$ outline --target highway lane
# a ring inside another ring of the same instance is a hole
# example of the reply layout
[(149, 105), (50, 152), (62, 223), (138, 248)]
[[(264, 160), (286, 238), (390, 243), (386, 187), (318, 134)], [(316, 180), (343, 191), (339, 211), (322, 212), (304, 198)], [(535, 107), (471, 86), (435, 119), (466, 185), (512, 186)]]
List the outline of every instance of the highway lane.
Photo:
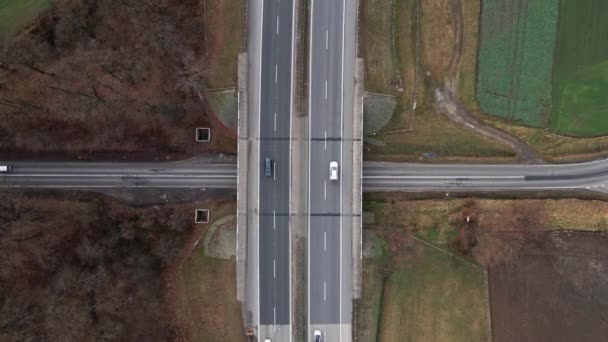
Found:
[[(351, 314), (343, 312), (343, 301), (352, 301), (352, 295), (343, 293), (345, 274), (350, 276), (349, 263), (345, 263), (345, 253), (349, 261), (351, 256), (349, 248), (346, 254), (343, 245), (350, 246), (349, 242), (343, 240), (350, 238), (350, 234), (344, 234), (344, 192), (352, 190), (344, 188), (344, 179), (349, 175), (352, 162), (345, 162), (343, 156), (344, 138), (344, 22), (345, 0), (312, 0), (311, 5), (311, 21), (309, 81), (309, 209), (308, 248), (308, 323), (310, 335), (316, 329), (322, 330), (326, 340), (343, 340), (341, 334), (341, 323), (350, 322)], [(329, 165), (331, 161), (337, 161), (339, 165), (339, 179), (334, 181), (329, 179)], [(350, 331), (343, 337), (350, 341)]]
[[(260, 92), (260, 103), (259, 162), (260, 172), (258, 188), (259, 204), (259, 309), (260, 339), (268, 338), (287, 340), (291, 326), (290, 241), (289, 208), (290, 190), (290, 136), (292, 105), (293, 16), (293, 1), (268, 0), (263, 2)], [(265, 157), (273, 160), (272, 176), (268, 177), (263, 174)], [(284, 326), (278, 331), (276, 326)]]

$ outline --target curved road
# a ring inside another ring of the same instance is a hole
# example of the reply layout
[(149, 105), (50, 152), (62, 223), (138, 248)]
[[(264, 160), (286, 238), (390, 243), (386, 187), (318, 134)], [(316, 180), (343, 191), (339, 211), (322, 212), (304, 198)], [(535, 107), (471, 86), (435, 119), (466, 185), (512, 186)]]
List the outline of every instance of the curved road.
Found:
[(588, 189), (602, 189), (608, 182), (608, 159), (603, 159), (590, 162), (573, 164), (518, 165), (457, 165), (453, 164), (447, 165), (399, 163), (365, 163), (363, 167), (363, 191), (419, 191), (442, 190), (515, 190)]
[[(502, 164), (498, 165), (430, 164), (366, 162), (363, 166), (363, 191), (411, 191), (480, 190), (593, 189), (600, 190), (608, 185), (608, 158), (589, 162), (572, 164), (523, 165)], [(0, 165), (13, 165), (13, 172), (0, 175), (0, 187), (98, 188), (103, 187), (126, 187), (211, 188), (236, 188), (237, 169), (235, 163), (213, 163), (196, 160), (185, 160), (176, 162), (12, 162), (3, 161)]]

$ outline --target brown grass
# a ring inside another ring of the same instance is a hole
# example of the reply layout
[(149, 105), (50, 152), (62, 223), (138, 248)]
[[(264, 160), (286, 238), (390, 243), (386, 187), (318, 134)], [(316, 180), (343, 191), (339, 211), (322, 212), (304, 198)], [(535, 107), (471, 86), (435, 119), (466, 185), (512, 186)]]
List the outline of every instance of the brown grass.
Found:
[(451, 161), (460, 162), (477, 159), (496, 162), (508, 162), (513, 160), (514, 155), (511, 149), (484, 137), (474, 134), (469, 130), (463, 128), (447, 119), (443, 114), (439, 113), (429, 105), (419, 103), (415, 118), (413, 131), (403, 133), (374, 136), (374, 138), (385, 142), (386, 146), (379, 146), (365, 145), (364, 158), (368, 160), (409, 161), (420, 161), (423, 152), (434, 152), (438, 158), (434, 161)]
[(457, 34), (454, 30), (452, 24), (454, 19), (450, 10), (450, 0), (440, 0), (436, 1), (420, 1), (420, 12), (421, 16), (420, 21), (420, 44), (423, 70), (430, 73), (432, 78), (439, 81), (452, 77), (450, 68), (450, 64), (454, 54), (453, 44)]
[(432, 248), (412, 238), (403, 230), (385, 230), (380, 233), (389, 244), (390, 260), (380, 272), (386, 274), (377, 340), (380, 341), (480, 341), (487, 340), (488, 328), (487, 313), (487, 299), (485, 295), (483, 271), (475, 266)]
[[(606, 334), (605, 316), (606, 303), (593, 298), (604, 298), (608, 290), (608, 281), (606, 260), (608, 203), (603, 201), (567, 199), (547, 200), (504, 200), (471, 198), (436, 200), (409, 200), (407, 193), (374, 193), (365, 195), (364, 210), (375, 213), (376, 224), (367, 228), (379, 231), (389, 244), (391, 259), (381, 270), (389, 273), (385, 287), (379, 341), (408, 340), (452, 341), (487, 340), (484, 313), (487, 303), (475, 299), (484, 298), (486, 291), (480, 291), (478, 274), (465, 272), (470, 264), (459, 259), (459, 255), (489, 269), (493, 338), (497, 341), (527, 340), (532, 341), (567, 341), (575, 339), (593, 341)], [(417, 236), (442, 249), (444, 253), (417, 243), (411, 236)], [(463, 231), (468, 231), (469, 245), (463, 244)], [(473, 308), (480, 313), (469, 317)], [(470, 223), (464, 222), (468, 215)]]
[(514, 125), (491, 118), (485, 115), (477, 115), (487, 123), (517, 137), (531, 146), (541, 154), (546, 160), (554, 162), (570, 162), (594, 159), (608, 156), (608, 137), (584, 138), (576, 138), (558, 135), (551, 132), (545, 129), (534, 128), (523, 126)]
[[(432, 152), (438, 155), (437, 161), (450, 161), (463, 162), (473, 160), (499, 162), (508, 162), (514, 159), (512, 149), (475, 134), (451, 122), (434, 108), (432, 96), (428, 89), (429, 85), (424, 79), (426, 71), (430, 72), (432, 79), (443, 81), (444, 77), (456, 77), (462, 86), (464, 95), (474, 99), (476, 61), (477, 21), (479, 6), (472, 1), (463, 1), (463, 15), (466, 19), (463, 24), (463, 53), (457, 68), (450, 65), (455, 63), (452, 54), (457, 45), (449, 0), (430, 2), (421, 0), (420, 15), (418, 19), (415, 0), (396, 0), (395, 13), (395, 44), (403, 90), (399, 92), (389, 84), (395, 73), (390, 45), (391, 23), (390, 8), (392, 0), (366, 0), (362, 2), (360, 33), (361, 39), (361, 53), (366, 65), (366, 87), (368, 91), (397, 95), (398, 106), (384, 132), (409, 129), (411, 121), (413, 130), (396, 134), (380, 135), (373, 138), (384, 142), (386, 147), (366, 145), (365, 159), (374, 160), (405, 161), (419, 161), (422, 153)], [(416, 51), (417, 19), (420, 20), (420, 51)], [(417, 54), (420, 54), (420, 69), (414, 82)], [(411, 120), (411, 109), (414, 99), (417, 103), (415, 117)], [(449, 76), (450, 69), (459, 70), (455, 76)]]
[(478, 104), (476, 98), (476, 89), (477, 55), (479, 28), (479, 21), (481, 0), (462, 0), (463, 24), (463, 45), (458, 74), (458, 97), (465, 107), (469, 111), (478, 109)]
[(378, 226), (403, 228), (413, 231), (431, 228), (446, 232), (459, 226), (460, 212), (469, 212), (469, 208), (473, 202), (475, 209), (472, 214), (481, 229), (495, 227), (499, 227), (503, 230), (516, 230), (523, 226), (533, 226), (541, 230), (564, 229), (571, 229), (595, 231), (608, 229), (608, 202), (593, 200), (563, 199), (519, 199), (515, 200), (505, 199), (451, 199), (412, 200), (406, 199), (408, 195), (373, 193), (365, 195), (365, 208), (374, 212)]
[(238, 55), (241, 51), (244, 41), (245, 2), (241, 0), (204, 0), (205, 12), (204, 29), (206, 40), (206, 64), (208, 67), (208, 73), (206, 79), (209, 88), (214, 88), (235, 87), (237, 79), (237, 63)]
[(200, 229), (191, 242), (192, 246), (198, 240), (196, 247), (190, 250), (180, 269), (176, 271), (176, 296), (174, 297), (179, 320), (188, 329), (192, 341), (244, 341), (244, 324), (243, 326), (240, 304), (236, 301), (236, 266), (234, 260), (224, 260), (211, 258), (204, 255), (204, 248), (203, 239), (211, 223), (225, 215), (231, 215), (236, 209), (234, 203), (226, 203), (212, 208), (214, 216), (208, 225), (199, 225)]
[(394, 65), (391, 48), (391, 37), (390, 18), (391, 20), (390, 0), (365, 0), (361, 2), (361, 22), (359, 36), (361, 53), (365, 59), (366, 90), (378, 93), (393, 93), (389, 85), (391, 81), (396, 77), (396, 65)]

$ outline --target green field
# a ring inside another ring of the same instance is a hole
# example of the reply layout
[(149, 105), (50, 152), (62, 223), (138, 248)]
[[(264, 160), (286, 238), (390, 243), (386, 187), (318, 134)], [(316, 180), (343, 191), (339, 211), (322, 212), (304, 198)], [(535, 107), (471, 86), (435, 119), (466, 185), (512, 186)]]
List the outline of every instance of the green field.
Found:
[(552, 97), (553, 101), (553, 111), (550, 122), (550, 127), (559, 133), (576, 136), (595, 136), (608, 134), (608, 21), (606, 17), (608, 10), (608, 1), (602, 0), (580, 0), (576, 1), (562, 1), (560, 5), (560, 13), (556, 39), (554, 72)]
[(551, 91), (553, 56), (558, 16), (559, 0), (485, 0), (482, 7), (477, 90), (479, 103), (483, 111), (504, 118), (518, 121), (525, 125), (536, 126), (546, 126), (548, 121), (551, 108)]
[(41, 13), (52, 5), (52, 0), (0, 0), (0, 40), (2, 40), (9, 36), (34, 19)]
[(409, 248), (415, 251), (413, 259), (409, 259), (406, 267), (391, 274), (386, 281), (385, 286), (378, 341), (460, 341), (464, 342), (477, 341), (487, 341), (489, 329), (487, 318), (487, 299), (484, 287), (484, 272), (471, 265), (428, 247), (418, 244)]

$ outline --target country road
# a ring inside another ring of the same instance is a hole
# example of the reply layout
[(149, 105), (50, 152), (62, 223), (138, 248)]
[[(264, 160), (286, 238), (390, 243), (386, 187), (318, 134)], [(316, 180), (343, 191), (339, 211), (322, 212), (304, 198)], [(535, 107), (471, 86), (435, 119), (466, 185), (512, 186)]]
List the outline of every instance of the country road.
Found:
[[(432, 164), (365, 162), (363, 166), (363, 191), (386, 191), (489, 190), (514, 190), (590, 189), (601, 190), (608, 185), (608, 158), (593, 161), (573, 164), (518, 165), (510, 164), (482, 165), (452, 164), (448, 165)], [(3, 161), (1, 165), (13, 165), (12, 173), (0, 175), (0, 187), (33, 188), (97, 188), (116, 187), (209, 188), (236, 188), (236, 163), (215, 163), (196, 160), (185, 160), (177, 162), (156, 162), (152, 163), (116, 162), (17, 162)]]
[(12, 165), (13, 169), (11, 173), (0, 175), (0, 187), (59, 188), (124, 188), (143, 187), (166, 188), (236, 188), (236, 164), (216, 164), (193, 159), (175, 162), (147, 162), (143, 163), (121, 162), (1, 162), (5, 165)]

